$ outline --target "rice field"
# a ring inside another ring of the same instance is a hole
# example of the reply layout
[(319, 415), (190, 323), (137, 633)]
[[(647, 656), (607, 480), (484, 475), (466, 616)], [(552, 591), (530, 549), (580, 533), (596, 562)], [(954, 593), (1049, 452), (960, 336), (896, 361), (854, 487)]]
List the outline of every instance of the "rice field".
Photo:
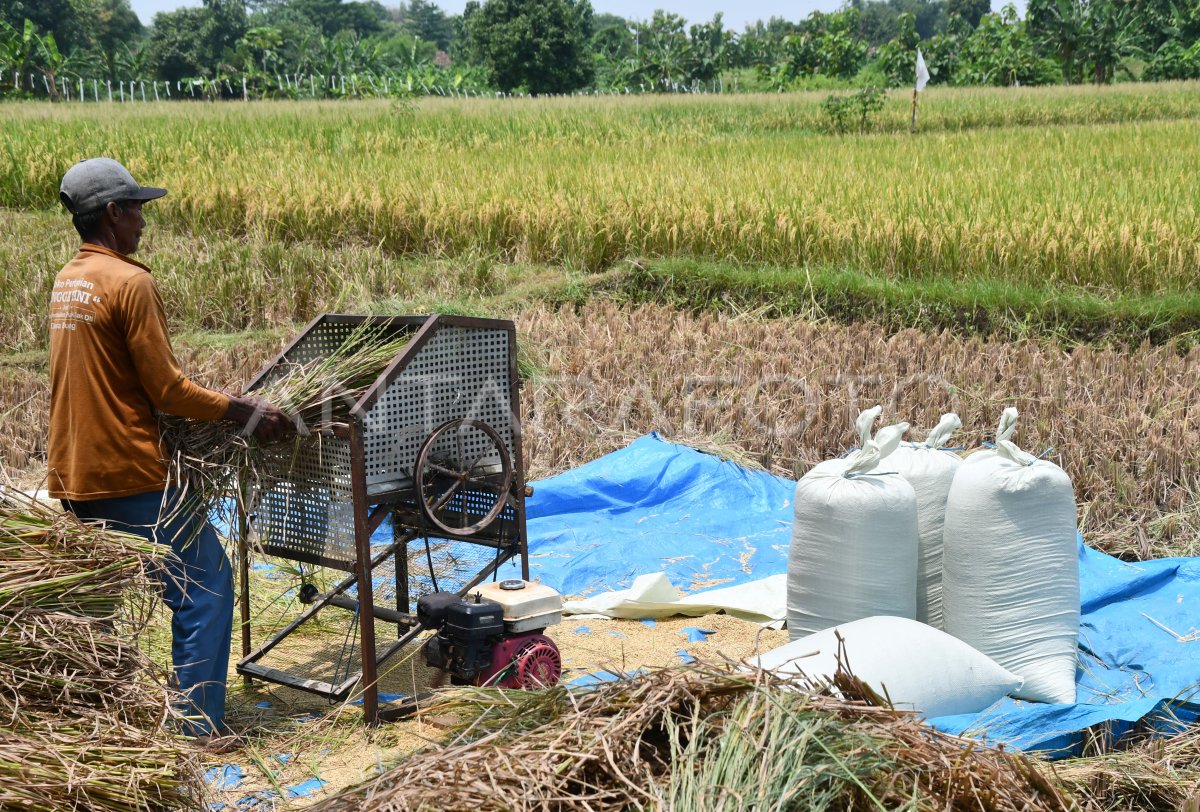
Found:
[(391, 256), (494, 257), (504, 262), (557, 264), (592, 272), (626, 258), (690, 256), (744, 264), (853, 267), (893, 279), (965, 281), (991, 279), (1040, 287), (1068, 286), (1117, 294), (1187, 290), (1200, 258), (1200, 193), (1192, 179), (1200, 148), (1193, 136), (1199, 107), (1195, 85), (1142, 88), (940, 92), (924, 96), (925, 130), (915, 138), (897, 128), (907, 104), (895, 93), (874, 134), (834, 137), (821, 132), (820, 94), (706, 99), (427, 100), (420, 103), (203, 105), (181, 103), (134, 109), (13, 106), (3, 138), (8, 161), (0, 170), (0, 205), (27, 210), (53, 210), (61, 172), (81, 156), (109, 152), (173, 192), (152, 210), (156, 223), (200, 235), (230, 234), (268, 242), (372, 245)]
[[(141, 258), (155, 268), (173, 324), (195, 369), (213, 385), (235, 386), (296, 326), (322, 311), (423, 312), (445, 310), (517, 318), (538, 386), (526, 388), (526, 413), (540, 422), (528, 449), (531, 471), (552, 472), (595, 456), (646, 430), (721, 447), (790, 477), (847, 446), (850, 417), (874, 400), (919, 428), (954, 407), (980, 442), (1005, 404), (1022, 408), (1028, 444), (1049, 446), (1078, 483), (1085, 527), (1132, 556), (1194, 542), (1196, 401), (1195, 350), (1200, 304), (1192, 279), (1200, 265), (1200, 189), (1193, 181), (1200, 85), (940, 91), (923, 96), (924, 131), (915, 138), (906, 132), (906, 99), (891, 98), (874, 135), (834, 137), (821, 132), (820, 94), (682, 99), (427, 100), (417, 103), (181, 104), (123, 108), (14, 105), (3, 137), (11, 161), (0, 169), (0, 262), (13, 271), (0, 278), (0, 423), (14, 436), (4, 452), (10, 467), (23, 468), (43, 455), (45, 301), (54, 271), (72, 251), (76, 238), (54, 200), (58, 175), (77, 156), (113, 150), (139, 175), (172, 190), (153, 206)], [(1087, 345), (1109, 322), (1123, 322), (1122, 342)], [(726, 408), (695, 409), (705, 398)]]
[[(419, 102), (103, 105), (14, 104), (6, 108), (0, 189), (0, 468), (31, 485), (44, 471), (47, 390), (45, 305), (52, 277), (78, 242), (56, 200), (60, 174), (77, 158), (106, 152), (128, 163), (137, 178), (172, 190), (152, 207), (140, 258), (155, 269), (184, 366), (209, 385), (237, 390), (303, 322), (324, 311), (395, 313), (449, 311), (516, 319), (522, 351), (526, 467), (532, 480), (576, 466), (650, 431), (791, 478), (854, 444), (853, 416), (878, 402), (886, 420), (908, 420), (918, 437), (949, 409), (962, 415), (964, 447), (989, 440), (1003, 406), (1021, 411), (1017, 442), (1061, 464), (1075, 481), (1082, 532), (1091, 544), (1127, 558), (1200, 554), (1200, 292), (1200, 190), (1195, 182), (1200, 83), (1086, 88), (936, 90), (922, 97), (920, 134), (908, 135), (908, 95), (893, 94), (868, 135), (827, 134), (818, 94), (657, 99), (427, 100)], [(1095, 810), (1172, 808), (1187, 803), (1200, 771), (1196, 734), (1048, 769), (984, 754), (954, 779), (986, 783), (1002, 773), (1009, 791), (995, 808), (1046, 792)], [(870, 759), (850, 765), (872, 793), (906, 788), (884, 782), (909, 734), (871, 712), (803, 707), (806, 742), (840, 713), (856, 721), (841, 743)], [(673, 757), (696, 768), (644, 785), (665, 798), (703, 791), (685, 782), (714, 766), (680, 740)], [(381, 778), (380, 809), (418, 804), (397, 789), (415, 762)], [(319, 744), (286, 738), (288, 751), (351, 750), (337, 721)], [(354, 780), (391, 734), (355, 735)], [(686, 732), (720, 751), (728, 728), (720, 719)], [(278, 743), (268, 736), (248, 751), (267, 781), (281, 780), (262, 754)], [(774, 720), (750, 714), (749, 720), (774, 737)], [(501, 714), (497, 730), (534, 722)], [(664, 673), (654, 685), (693, 688)], [(937, 788), (913, 785), (943, 809)], [(261, 696), (245, 689), (248, 720)], [(339, 800), (347, 809), (362, 805), (354, 790)], [(730, 700), (730, 718), (749, 712)], [(428, 725), (416, 735), (445, 738)]]

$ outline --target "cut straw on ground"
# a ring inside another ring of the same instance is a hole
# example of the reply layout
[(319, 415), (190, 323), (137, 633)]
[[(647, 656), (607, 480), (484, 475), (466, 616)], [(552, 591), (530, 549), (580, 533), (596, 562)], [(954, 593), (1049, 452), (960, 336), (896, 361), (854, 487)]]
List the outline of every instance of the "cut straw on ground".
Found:
[(1073, 800), (1054, 785), (1049, 768), (1019, 754), (998, 751), (930, 730), (912, 715), (846, 698), (816, 697), (788, 689), (786, 681), (768, 673), (744, 673), (725, 667), (672, 668), (615, 681), (582, 693), (562, 687), (534, 693), (476, 689), (446, 695), (426, 713), (460, 719), (458, 736), (447, 746), (428, 750), (321, 806), (329, 812), (381, 812), (441, 808), (489, 810), (789, 810), (974, 810), (981, 812), (1073, 809)]
[(174, 693), (166, 687), (166, 674), (151, 662), (137, 644), (146, 616), (150, 568), (158, 566), (162, 550), (142, 539), (81, 522), (12, 490), (0, 487), (0, 715), (7, 733), (0, 740), (0, 809), (52, 812), (202, 808), (202, 800), (192, 752), (184, 740), (169, 731)]

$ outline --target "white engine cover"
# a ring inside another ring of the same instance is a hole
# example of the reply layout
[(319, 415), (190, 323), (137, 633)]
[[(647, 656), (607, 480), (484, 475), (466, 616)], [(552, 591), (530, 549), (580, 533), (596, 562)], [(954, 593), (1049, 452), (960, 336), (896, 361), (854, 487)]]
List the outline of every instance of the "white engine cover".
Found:
[[(472, 594), (479, 593), (483, 599), (500, 604), (507, 630), (513, 633), (541, 628), (559, 623), (561, 619), (562, 599), (558, 592), (545, 584), (516, 580), (507, 580), (480, 585)], [(507, 589), (518, 584), (522, 586)]]

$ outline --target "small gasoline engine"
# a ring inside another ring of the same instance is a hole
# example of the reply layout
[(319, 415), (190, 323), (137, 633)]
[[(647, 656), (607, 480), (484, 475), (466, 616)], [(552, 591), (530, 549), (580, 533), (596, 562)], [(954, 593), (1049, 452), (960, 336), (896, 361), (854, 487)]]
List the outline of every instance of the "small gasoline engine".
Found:
[(417, 603), (417, 619), (422, 627), (436, 630), (422, 648), (427, 665), (450, 673), (455, 683), (528, 689), (551, 686), (558, 682), (562, 669), (560, 653), (552, 640), (543, 633), (546, 627), (561, 622), (562, 603), (560, 594), (546, 585), (518, 580), (505, 580), (481, 586), (464, 597), (445, 592), (436, 592), (420, 597)]

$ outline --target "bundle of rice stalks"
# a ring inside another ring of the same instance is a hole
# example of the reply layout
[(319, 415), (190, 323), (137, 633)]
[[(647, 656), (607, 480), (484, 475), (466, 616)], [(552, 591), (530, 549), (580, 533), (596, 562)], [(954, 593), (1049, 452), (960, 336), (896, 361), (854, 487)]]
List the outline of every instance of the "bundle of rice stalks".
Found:
[(0, 740), (0, 809), (45, 810), (118, 810), (195, 807), (199, 804), (198, 781), (186, 743), (163, 728), (173, 701), (163, 675), (136, 644), (146, 616), (149, 568), (156, 566), (160, 549), (140, 538), (88, 525), (22, 495), (0, 488), (0, 718), (7, 732)]
[[(301, 364), (282, 365), (253, 395), (283, 410), (293, 419), (297, 430), (293, 439), (273, 444), (300, 443), (348, 420), (350, 409), (407, 344), (410, 336), (396, 333), (367, 321), (348, 335), (332, 353)], [(194, 503), (212, 505), (233, 492), (243, 499), (254, 492), (264, 464), (264, 449), (240, 427), (224, 421), (203, 421), (164, 416), (162, 420), (162, 433), (172, 456), (172, 480), (184, 487)], [(279, 458), (279, 449), (274, 447), (272, 456)]]
[(374, 812), (442, 808), (485, 810), (605, 810), (648, 809), (729, 810), (973, 810), (977, 812), (1070, 809), (1074, 805), (1028, 759), (929, 730), (916, 717), (848, 698), (834, 699), (788, 690), (779, 677), (705, 666), (670, 669), (609, 683), (582, 694), (561, 687), (529, 694), (479, 689), (447, 696), (428, 712), (464, 720), (456, 739), (446, 747), (421, 753), (371, 781), (338, 796), (321, 808), (333, 812)]
[(0, 515), (0, 612), (16, 612), (27, 608), (47, 612), (63, 612), (94, 617), (111, 617), (121, 604), (124, 588), (143, 574), (143, 568), (155, 555), (155, 546), (138, 537), (107, 531), (97, 526), (86, 525), (8, 492), (0, 494), (3, 511)]
[(82, 707), (106, 711), (108, 718), (153, 729), (161, 725), (163, 717), (162, 697), (148, 696), (146, 680), (129, 679), (146, 665), (141, 651), (130, 639), (128, 623), (120, 623), (120, 635), (110, 633), (91, 618), (76, 617), (62, 612), (25, 611), (18, 616), (6, 617), (0, 632), (0, 709), (17, 711), (26, 722), (36, 713), (59, 714), (63, 708)]
[(64, 728), (62, 719), (47, 719), (45, 725), (34, 728), (19, 727), (7, 734), (0, 746), (0, 808), (50, 812), (119, 810), (200, 809), (198, 801), (189, 801), (182, 788), (178, 763), (179, 749), (164, 745), (163, 735), (130, 725), (114, 724), (97, 713), (86, 719), (77, 719), (73, 725)]

